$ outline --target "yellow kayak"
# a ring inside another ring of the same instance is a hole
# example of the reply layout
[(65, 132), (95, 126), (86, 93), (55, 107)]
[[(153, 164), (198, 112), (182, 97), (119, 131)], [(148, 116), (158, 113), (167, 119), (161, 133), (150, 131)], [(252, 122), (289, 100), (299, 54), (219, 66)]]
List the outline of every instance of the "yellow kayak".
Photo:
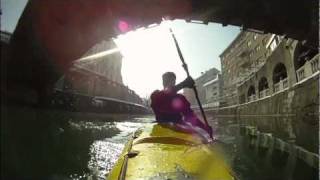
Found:
[(158, 180), (162, 179), (173, 180), (191, 179), (208, 180), (231, 180), (235, 179), (231, 170), (225, 163), (217, 145), (204, 143), (202, 138), (194, 134), (190, 134), (177, 131), (164, 125), (152, 124), (147, 126), (142, 130), (138, 130), (127, 144), (124, 149), (118, 161), (113, 168), (107, 179), (112, 180)]

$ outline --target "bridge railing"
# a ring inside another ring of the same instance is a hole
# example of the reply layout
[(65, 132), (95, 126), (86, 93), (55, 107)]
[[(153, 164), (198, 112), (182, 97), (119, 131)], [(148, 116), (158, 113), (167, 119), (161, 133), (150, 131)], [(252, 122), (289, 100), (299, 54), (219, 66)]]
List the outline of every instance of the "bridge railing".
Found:
[(58, 89), (55, 89), (51, 104), (53, 108), (56, 108), (68, 111), (79, 112), (87, 112), (110, 113), (131, 113), (135, 114), (144, 113), (149, 113), (150, 109), (144, 105), (131, 102), (118, 99), (105, 97), (101, 96), (91, 96), (84, 94), (73, 92), (62, 91)]

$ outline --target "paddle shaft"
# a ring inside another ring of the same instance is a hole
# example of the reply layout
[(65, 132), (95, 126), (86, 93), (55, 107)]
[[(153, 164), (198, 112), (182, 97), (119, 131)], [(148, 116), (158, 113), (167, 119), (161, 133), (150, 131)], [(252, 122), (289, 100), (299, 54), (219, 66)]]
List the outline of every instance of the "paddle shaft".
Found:
[[(187, 65), (184, 60), (183, 56), (177, 41), (174, 34), (173, 33), (172, 29), (170, 28), (169, 27), (170, 33), (171, 33), (174, 40), (175, 45), (177, 49), (180, 59), (181, 60), (183, 65), (182, 65), (187, 74), (188, 77), (190, 77), (190, 75)], [(205, 123), (208, 128), (209, 126), (209, 125), (207, 121), (206, 116), (201, 104), (199, 97), (198, 92), (195, 86), (193, 86), (193, 88), (197, 102), (198, 104), (202, 115)]]

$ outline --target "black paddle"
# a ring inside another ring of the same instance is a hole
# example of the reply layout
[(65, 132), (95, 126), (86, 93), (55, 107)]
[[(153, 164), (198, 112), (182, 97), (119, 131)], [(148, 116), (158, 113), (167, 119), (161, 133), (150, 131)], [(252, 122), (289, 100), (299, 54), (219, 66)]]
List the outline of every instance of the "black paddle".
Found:
[[(171, 33), (174, 40), (175, 45), (177, 49), (179, 56), (182, 62), (182, 65), (184, 69), (185, 70), (188, 77), (191, 77), (189, 73), (189, 71), (187, 65), (184, 60), (183, 56), (177, 41), (173, 32), (171, 28), (169, 28), (170, 32)], [(205, 122), (206, 126), (211, 128), (208, 123), (207, 120), (206, 116), (201, 104), (196, 86), (193, 86), (193, 88), (197, 102), (199, 106), (201, 113)], [(212, 134), (210, 134), (211, 139), (212, 138)]]

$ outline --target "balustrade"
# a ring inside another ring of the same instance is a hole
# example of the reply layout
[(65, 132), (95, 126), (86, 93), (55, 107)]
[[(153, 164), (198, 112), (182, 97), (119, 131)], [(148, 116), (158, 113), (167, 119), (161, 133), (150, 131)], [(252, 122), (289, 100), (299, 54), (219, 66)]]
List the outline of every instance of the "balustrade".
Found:
[(256, 99), (256, 95), (254, 94), (248, 97), (248, 102), (254, 101)]
[(280, 82), (279, 82), (275, 84), (274, 85), (274, 92), (278, 92), (280, 89)]
[(281, 89), (284, 89), (288, 87), (288, 79), (286, 78), (287, 79), (283, 79), (282, 82), (282, 86), (283, 88)]
[(284, 89), (288, 87), (288, 79), (286, 78), (284, 79), (279, 81), (278, 83), (274, 84), (274, 92), (277, 92)]
[(259, 92), (259, 98), (262, 98), (269, 95), (269, 89), (265, 89)]
[(270, 95), (269, 90), (269, 88), (264, 90), (266, 91), (265, 92), (266, 96)]
[(299, 68), (296, 72), (298, 80), (299, 81), (300, 81), (305, 78), (305, 67), (303, 66)]
[(319, 71), (320, 67), (319, 66), (319, 54), (315, 56), (310, 60), (305, 62), (305, 64), (296, 71), (297, 76), (298, 80), (299, 81), (300, 81), (306, 78), (306, 77), (310, 77), (310, 76), (318, 71)]
[(260, 99), (261, 98), (264, 97), (264, 91), (260, 91), (259, 94)]
[(311, 66), (311, 70), (313, 74), (314, 73), (318, 71), (319, 71), (320, 67), (319, 66), (319, 61), (320, 55), (319, 57), (320, 54), (316, 55), (310, 62)]

